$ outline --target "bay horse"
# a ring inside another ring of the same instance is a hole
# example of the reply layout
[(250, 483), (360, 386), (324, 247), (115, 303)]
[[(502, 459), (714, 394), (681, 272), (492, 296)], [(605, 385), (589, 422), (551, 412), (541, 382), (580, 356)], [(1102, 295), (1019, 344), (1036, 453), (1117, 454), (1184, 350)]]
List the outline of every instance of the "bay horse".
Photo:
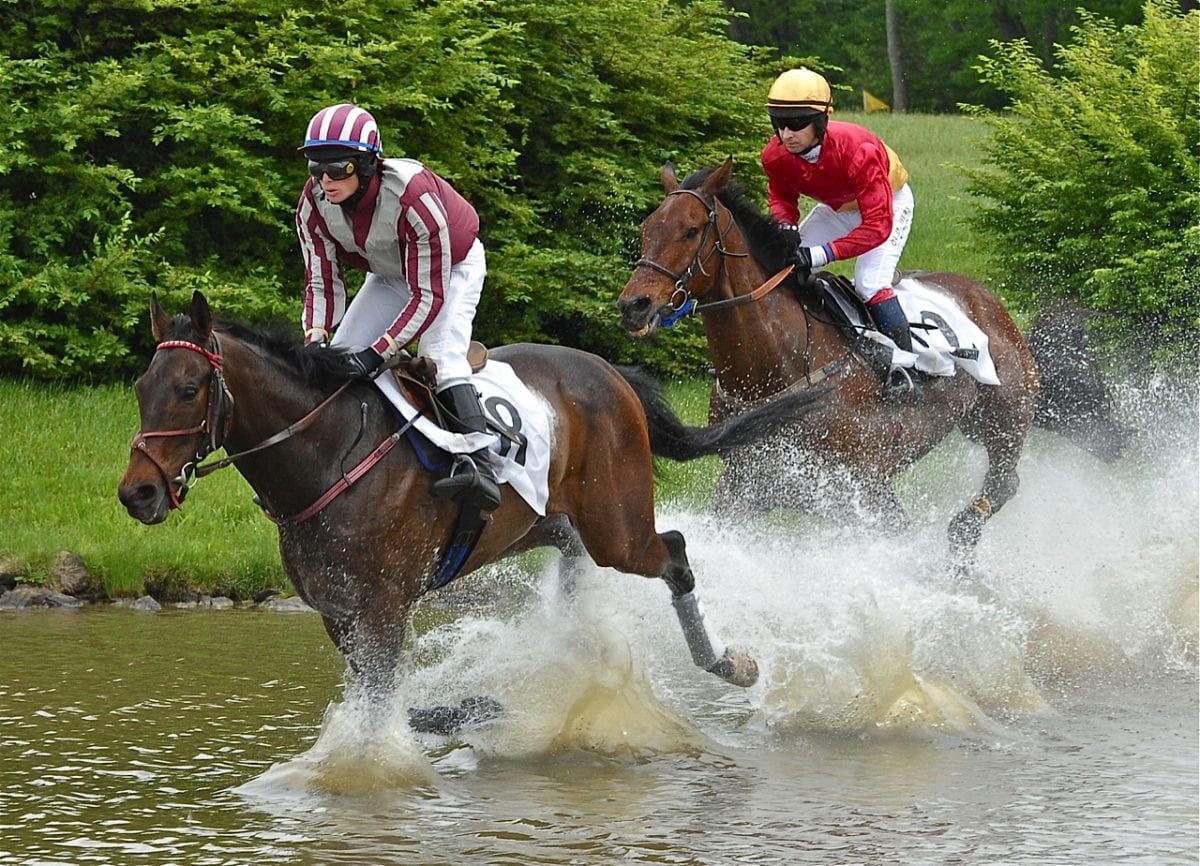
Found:
[[(277, 521), (283, 568), (298, 595), (321, 615), (327, 633), (349, 663), (353, 681), (375, 697), (391, 693), (408, 613), (436, 573), (454, 532), (459, 506), (433, 495), (436, 474), (424, 467), (415, 447), (405, 447), (402, 419), (372, 383), (346, 380), (331, 349), (303, 348), (297, 341), (258, 333), (238, 324), (213, 320), (206, 297), (196, 292), (188, 314), (170, 317), (152, 296), (151, 327), (158, 350), (135, 385), (141, 421), (117, 495), (131, 516), (147, 524), (161, 523), (183, 499), (192, 480), (215, 467), (204, 460), (221, 447), (228, 455), (215, 465), (234, 465), (250, 484), (262, 508)], [(655, 529), (652, 456), (688, 460), (742, 446), (771, 433), (804, 411), (810, 396), (710, 427), (687, 427), (670, 411), (655, 380), (638, 370), (613, 367), (595, 355), (560, 346), (521, 344), (497, 348), (490, 357), (508, 364), (548, 408), (551, 421), (547, 503), (542, 517), (508, 486), (459, 574), (465, 575), (504, 556), (543, 545), (623, 572), (662, 579), (668, 587), (694, 663), (735, 686), (751, 686), (757, 677), (757, 663), (740, 649), (714, 650), (696, 600), (695, 582), (682, 533)]]
[[(648, 336), (690, 304), (701, 317), (716, 378), (710, 402), (710, 420), (715, 422), (820, 384), (832, 388), (828, 397), (780, 438), (771, 458), (763, 448), (728, 457), (713, 500), (717, 509), (737, 508), (751, 515), (782, 506), (809, 513), (833, 508), (841, 519), (856, 506), (866, 522), (904, 527), (908, 522), (891, 486), (895, 475), (928, 453), (956, 427), (986, 450), (988, 463), (980, 491), (950, 522), (948, 535), (956, 563), (968, 560), (985, 524), (1018, 490), (1017, 464), (1038, 403), (1039, 376), (1034, 357), (1000, 300), (985, 287), (957, 273), (918, 273), (921, 282), (950, 297), (986, 334), (1000, 385), (985, 385), (965, 373), (923, 380), (921, 405), (904, 405), (881, 397), (881, 376), (858, 351), (843, 327), (824, 311), (816, 281), (801, 282), (792, 275), (775, 291), (770, 278), (780, 277), (794, 239), (749, 199), (732, 178), (731, 159), (718, 167), (697, 171), (679, 183), (670, 162), (660, 172), (666, 197), (641, 225), (641, 256), (618, 301), (622, 327), (636, 337)], [(820, 482), (834, 472), (835, 483)]]

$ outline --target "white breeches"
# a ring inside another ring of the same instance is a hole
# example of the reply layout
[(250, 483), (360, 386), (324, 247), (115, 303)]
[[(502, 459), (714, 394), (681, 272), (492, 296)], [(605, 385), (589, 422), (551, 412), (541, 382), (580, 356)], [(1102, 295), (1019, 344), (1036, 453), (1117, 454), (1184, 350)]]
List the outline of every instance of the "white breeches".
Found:
[[(863, 301), (869, 301), (879, 290), (892, 286), (894, 276), (912, 225), (914, 198), (910, 188), (906, 183), (893, 197), (893, 229), (884, 243), (858, 256), (855, 263), (854, 280), (856, 292)], [(819, 203), (808, 213), (799, 226), (802, 243), (806, 246), (814, 246), (837, 241), (862, 223), (859, 210), (838, 211)]]
[[(483, 245), (477, 238), (465, 258), (452, 266), (446, 295), (439, 313), (420, 338), (418, 354), (432, 359), (437, 365), (437, 391), (468, 381), (471, 374), (467, 353), (471, 338), (473, 321), (486, 274), (486, 259)], [(331, 346), (364, 347), (373, 344), (395, 320), (411, 297), (410, 287), (402, 277), (369, 273), (351, 302), (331, 342)]]

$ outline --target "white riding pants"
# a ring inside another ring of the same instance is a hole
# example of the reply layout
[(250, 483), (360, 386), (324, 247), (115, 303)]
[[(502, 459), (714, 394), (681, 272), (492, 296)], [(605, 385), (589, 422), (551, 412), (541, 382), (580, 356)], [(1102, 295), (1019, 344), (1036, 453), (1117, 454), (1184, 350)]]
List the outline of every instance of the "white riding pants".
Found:
[[(420, 337), (419, 354), (433, 360), (437, 366), (437, 391), (469, 381), (472, 372), (467, 357), (474, 317), (486, 274), (486, 259), (483, 245), (477, 238), (465, 258), (452, 266), (446, 294), (437, 316)], [(394, 321), (410, 300), (411, 290), (404, 277), (369, 274), (351, 302), (331, 342), (331, 346), (360, 348), (371, 345)]]
[[(882, 244), (858, 256), (854, 267), (854, 283), (856, 292), (864, 302), (868, 302), (881, 289), (891, 287), (896, 269), (911, 229), (914, 206), (914, 199), (910, 186), (906, 184), (893, 194), (893, 225), (891, 234)], [(862, 223), (859, 210), (837, 211), (824, 204), (816, 204), (799, 225), (802, 242), (805, 246), (815, 246), (831, 242), (843, 237)]]

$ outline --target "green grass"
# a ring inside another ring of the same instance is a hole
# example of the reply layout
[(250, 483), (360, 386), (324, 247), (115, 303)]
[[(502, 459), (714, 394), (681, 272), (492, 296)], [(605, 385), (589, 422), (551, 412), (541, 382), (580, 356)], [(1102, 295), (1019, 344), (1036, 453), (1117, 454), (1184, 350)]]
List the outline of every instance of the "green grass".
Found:
[(138, 427), (136, 401), (131, 387), (114, 385), (78, 389), (0, 380), (0, 462), (5, 480), (0, 501), (0, 557), (14, 558), (26, 566), (30, 581), (43, 580), (57, 553), (64, 550), (79, 554), (92, 573), (114, 594), (141, 594), (148, 579), (245, 592), (285, 584), (277, 550), (275, 528), (252, 502), (250, 488), (232, 468), (201, 480), (183, 507), (160, 526), (144, 526), (128, 516), (116, 498), (116, 488), (127, 464), (130, 440)]

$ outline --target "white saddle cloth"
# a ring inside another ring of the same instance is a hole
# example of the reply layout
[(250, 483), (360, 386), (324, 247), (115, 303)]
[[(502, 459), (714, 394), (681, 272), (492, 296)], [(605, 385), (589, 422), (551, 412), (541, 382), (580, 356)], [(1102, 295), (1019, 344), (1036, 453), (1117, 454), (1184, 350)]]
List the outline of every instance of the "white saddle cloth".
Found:
[(988, 336), (968, 316), (955, 300), (940, 291), (914, 278), (904, 278), (893, 288), (910, 323), (929, 326), (928, 330), (922, 327), (913, 328), (913, 353), (898, 348), (891, 339), (873, 329), (873, 323), (865, 322), (857, 307), (850, 305), (837, 292), (830, 293), (854, 323), (867, 326), (866, 336), (892, 349), (894, 365), (902, 367), (910, 367), (933, 376), (953, 376), (959, 367), (983, 384), (996, 385), (1000, 384), (988, 347)]
[(388, 372), (374, 380), (378, 388), (406, 420), (414, 420), (414, 427), (437, 447), (451, 453), (473, 453), (485, 448), (499, 482), (508, 484), (540, 515), (544, 516), (548, 494), (548, 471), (551, 448), (551, 419), (553, 412), (549, 405), (522, 382), (508, 364), (489, 359), (483, 370), (471, 376), (471, 382), (479, 392), (485, 413), (500, 426), (508, 430), (519, 440), (519, 444), (505, 437), (490, 433), (451, 433), (425, 417), (412, 405)]

